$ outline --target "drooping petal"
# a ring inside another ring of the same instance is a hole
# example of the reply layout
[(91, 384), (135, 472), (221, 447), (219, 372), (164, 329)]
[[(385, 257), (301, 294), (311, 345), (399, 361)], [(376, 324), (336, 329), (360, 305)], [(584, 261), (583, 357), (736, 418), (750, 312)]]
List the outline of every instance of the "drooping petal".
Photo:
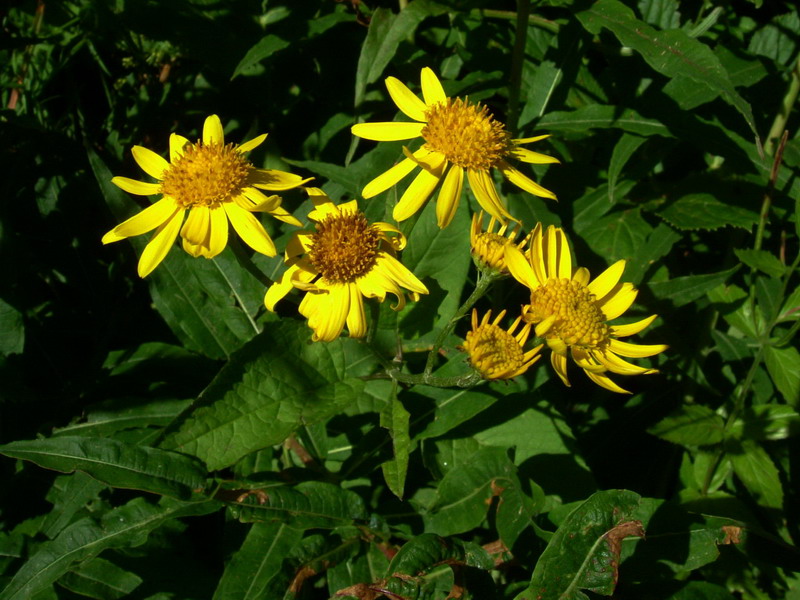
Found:
[(567, 359), (566, 355), (555, 352), (551, 352), (550, 359), (551, 357), (551, 364), (556, 373), (564, 384), (566, 387), (571, 387), (567, 374)]
[(515, 245), (508, 244), (504, 246), (504, 260), (512, 276), (518, 281), (531, 289), (535, 289), (541, 285), (532, 268), (528, 260), (519, 248)]
[[(254, 187), (247, 186), (243, 188), (241, 194), (246, 198), (247, 202), (237, 202), (238, 205), (252, 212), (262, 212), (271, 210), (280, 205), (280, 196), (274, 195), (268, 196)], [(236, 201), (236, 196), (233, 200)]]
[(618, 283), (623, 273), (626, 264), (626, 260), (619, 260), (610, 266), (602, 273), (591, 282), (588, 286), (589, 291), (594, 294), (597, 299), (602, 300)]
[(658, 373), (656, 369), (638, 366), (628, 362), (620, 358), (614, 353), (609, 351), (603, 352), (598, 351), (593, 353), (593, 355), (599, 363), (600, 363), (608, 370), (615, 373), (623, 375), (637, 375)]
[(263, 143), (267, 139), (268, 134), (262, 134), (236, 147), (236, 150), (241, 153), (245, 153), (250, 151), (254, 149)]
[(589, 379), (601, 387), (615, 393), (630, 394), (631, 392), (622, 388), (605, 375), (603, 374), (593, 373), (588, 371), (584, 371)]
[(427, 107), (407, 86), (395, 77), (388, 77), (385, 81), (386, 86), (393, 100), (400, 110), (405, 114), (416, 121), (425, 122), (426, 120), (425, 114)]
[(349, 284), (327, 286), (327, 293), (307, 293), (298, 310), (308, 319), (308, 324), (314, 332), (313, 339), (317, 341), (333, 341), (340, 335), (345, 325), (350, 303)]
[(385, 270), (396, 283), (413, 292), (420, 294), (428, 294), (429, 292), (427, 288), (411, 271), (395, 258), (385, 253), (381, 253), (376, 260), (376, 265)]
[(467, 169), (467, 175), (470, 186), (478, 202), (483, 209), (505, 226), (507, 220), (514, 220), (497, 193), (496, 189), (492, 180), (487, 171), (476, 169)]
[(463, 185), (463, 178), (464, 172), (462, 168), (456, 165), (452, 165), (445, 176), (437, 198), (436, 208), (437, 222), (440, 229), (447, 227), (452, 220), (458, 207)]
[(228, 239), (228, 218), (224, 209), (220, 206), (209, 210), (210, 218), (210, 228), (208, 257), (211, 258), (218, 255), (225, 249)]
[(114, 228), (103, 236), (102, 243), (106, 244), (148, 232), (172, 219), (176, 213), (184, 211), (169, 197), (164, 197)]
[(234, 229), (239, 236), (245, 243), (256, 251), (269, 256), (276, 256), (276, 249), (272, 239), (255, 216), (251, 213), (243, 209), (234, 203), (224, 203), (222, 205)]
[(512, 143), (517, 144), (526, 144), (531, 143), (545, 139), (551, 137), (551, 134), (543, 134), (545, 135), (540, 135), (526, 138), (522, 138), (512, 139)]
[(362, 196), (366, 199), (371, 198), (390, 188), (399, 182), (418, 166), (416, 161), (406, 158), (369, 182), (362, 190)]
[(421, 85), (425, 104), (429, 107), (435, 104), (445, 102), (447, 98), (440, 81), (432, 69), (426, 67), (421, 70)]
[(181, 237), (193, 246), (199, 246), (203, 245), (209, 235), (210, 221), (210, 216), (208, 207), (204, 206), (196, 206), (190, 209), (189, 214), (181, 230)]
[(167, 160), (147, 148), (140, 146), (133, 146), (132, 150), (132, 154), (135, 160), (145, 173), (158, 180), (162, 180), (165, 169), (169, 168), (170, 164)]
[(274, 312), (274, 308), (278, 301), (284, 297), (293, 289), (292, 280), (292, 276), (300, 268), (296, 265), (292, 265), (284, 272), (280, 279), (274, 282), (267, 290), (264, 300), (265, 307), (271, 312)]
[(623, 325), (610, 326), (610, 335), (617, 337), (627, 337), (638, 333), (642, 331), (652, 323), (658, 316), (654, 314), (646, 318), (636, 322)]
[(248, 176), (247, 184), (270, 191), (284, 191), (293, 189), (309, 181), (313, 180), (313, 177), (307, 178), (303, 178), (297, 175), (278, 170), (268, 169), (254, 169)]
[(166, 256), (173, 245), (181, 226), (182, 216), (183, 211), (176, 211), (172, 218), (161, 225), (145, 248), (139, 261), (138, 266), (138, 273), (140, 277), (144, 278), (154, 270)]
[(554, 314), (549, 316), (540, 322), (535, 326), (535, 333), (537, 337), (544, 337), (552, 327), (556, 320), (558, 315)]
[(202, 139), (204, 145), (217, 144), (224, 145), (224, 134), (221, 122), (217, 115), (211, 115), (205, 119), (203, 128)]
[(388, 223), (382, 222), (375, 222), (372, 226), (384, 233), (390, 234), (383, 237), (392, 245), (394, 250), (398, 251), (403, 250), (407, 242), (406, 238), (398, 228)]
[(271, 216), (277, 219), (286, 223), (294, 226), (301, 227), (302, 223), (298, 219), (292, 215), (285, 209), (281, 205), (271, 210), (267, 211)]
[(606, 317), (606, 320), (610, 321), (624, 314), (633, 303), (639, 291), (630, 283), (625, 282), (617, 285), (603, 298), (597, 302), (597, 306), (601, 309)]
[(607, 371), (608, 369), (597, 361), (593, 355), (583, 350), (576, 347), (571, 347), (571, 355), (575, 363), (584, 370), (595, 373), (601, 373)]
[(528, 149), (517, 146), (511, 150), (510, 155), (517, 159), (527, 163), (536, 164), (555, 164), (560, 163), (559, 159), (551, 156), (528, 150)]
[(541, 223), (537, 223), (531, 235), (531, 241), (529, 249), (530, 263), (537, 279), (543, 286), (549, 277), (545, 265), (545, 249)]
[(137, 195), (154, 195), (161, 192), (161, 186), (157, 183), (153, 183), (143, 182), (125, 177), (116, 176), (112, 178), (111, 182), (126, 192)]
[(543, 187), (529, 178), (504, 160), (500, 160), (496, 165), (507, 179), (512, 183), (523, 190), (539, 197), (548, 198), (557, 200), (556, 195), (552, 192)]
[(417, 122), (375, 122), (373, 123), (364, 123), (356, 124), (351, 127), (352, 134), (358, 137), (375, 141), (395, 141), (412, 139), (420, 136), (422, 131), (426, 124)]
[(653, 345), (643, 345), (633, 344), (614, 339), (611, 339), (608, 346), (611, 351), (622, 356), (629, 358), (641, 358), (653, 356), (666, 350), (668, 346), (663, 344)]
[(424, 204), (428, 199), (440, 181), (440, 177), (428, 171), (423, 169), (417, 175), (410, 185), (408, 186), (400, 200), (393, 210), (393, 217), (397, 222), (402, 221), (414, 215)]
[(347, 286), (349, 293), (349, 309), (346, 320), (349, 336), (353, 338), (361, 338), (365, 336), (367, 332), (367, 326), (363, 298), (356, 284), (350, 284)]
[(184, 147), (191, 143), (186, 137), (175, 133), (171, 133), (169, 143), (170, 162), (174, 163), (182, 156)]

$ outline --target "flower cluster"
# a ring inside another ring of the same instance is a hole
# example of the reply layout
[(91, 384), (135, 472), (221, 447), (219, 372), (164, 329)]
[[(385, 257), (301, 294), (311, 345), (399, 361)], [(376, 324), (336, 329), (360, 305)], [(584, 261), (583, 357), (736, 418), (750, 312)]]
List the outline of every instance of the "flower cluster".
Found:
[[(637, 292), (632, 284), (621, 282), (625, 261), (617, 261), (592, 281), (586, 268), (574, 267), (567, 237), (560, 228), (538, 224), (529, 235), (522, 235), (522, 223), (513, 217), (491, 178), (495, 169), (524, 192), (554, 200), (557, 196), (512, 165), (513, 160), (536, 164), (559, 163), (558, 159), (523, 147), (548, 135), (515, 139), (483, 103), (448, 95), (431, 68), (421, 69), (421, 98), (395, 77), (386, 78), (386, 87), (395, 104), (411, 121), (359, 123), (352, 127), (353, 135), (375, 141), (408, 141), (401, 161), (368, 183), (361, 192), (364, 198), (376, 197), (416, 171), (391, 213), (399, 223), (419, 212), (438, 188), (435, 216), (440, 229), (452, 224), (466, 181), (483, 212), (473, 215), (470, 236), (473, 259), (480, 275), (475, 293), (441, 334), (442, 340), (494, 280), (510, 276), (528, 288), (529, 298), (507, 330), (501, 326), (506, 310), (491, 319), (491, 309), (481, 317), (472, 310), (472, 327), (461, 346), (473, 371), (471, 377), (492, 380), (519, 377), (540, 359), (543, 346), (549, 347), (551, 365), (564, 385), (570, 386), (567, 370), (568, 356), (595, 383), (612, 392), (627, 393), (608, 374), (631, 375), (655, 373), (653, 368), (633, 365), (622, 358), (648, 358), (666, 350), (665, 345), (636, 345), (619, 340), (642, 331), (656, 319), (655, 315), (634, 323), (612, 325), (634, 302)], [(337, 204), (320, 189), (304, 186), (310, 179), (282, 171), (256, 168), (246, 156), (266, 139), (266, 134), (240, 145), (226, 143), (220, 119), (215, 114), (206, 118), (201, 139), (193, 143), (174, 132), (169, 139), (169, 161), (141, 146), (133, 146), (133, 159), (156, 183), (113, 177), (112, 182), (131, 194), (161, 196), (156, 202), (109, 231), (101, 241), (108, 243), (156, 230), (139, 258), (138, 273), (145, 278), (164, 260), (179, 234), (185, 251), (195, 257), (214, 258), (226, 248), (230, 227), (254, 251), (273, 257), (278, 250), (256, 214), (262, 212), (300, 228), (303, 223), (284, 208), (278, 192), (304, 187), (313, 207), (306, 215), (311, 226), (294, 232), (285, 247), (285, 272), (266, 289), (264, 304), (270, 311), (295, 288), (304, 294), (296, 310), (306, 319), (314, 341), (333, 342), (346, 328), (351, 337), (364, 338), (369, 328), (364, 298), (384, 301), (389, 294), (395, 297), (394, 310), (402, 310), (407, 296), (416, 301), (429, 290), (397, 257), (406, 245), (406, 237), (394, 224), (369, 221), (354, 200)], [(437, 346), (431, 351), (425, 376), (429, 374)], [(484, 230), (484, 210), (491, 218)], [(528, 341), (532, 333), (539, 344)]]

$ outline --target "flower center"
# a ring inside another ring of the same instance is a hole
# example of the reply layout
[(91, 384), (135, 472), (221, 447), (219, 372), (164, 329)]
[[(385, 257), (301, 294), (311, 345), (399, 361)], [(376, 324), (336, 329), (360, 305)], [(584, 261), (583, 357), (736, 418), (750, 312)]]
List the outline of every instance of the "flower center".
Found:
[(548, 338), (558, 338), (567, 345), (585, 348), (596, 348), (606, 346), (609, 338), (609, 329), (605, 322), (605, 316), (596, 303), (596, 297), (585, 286), (574, 280), (550, 278), (545, 285), (531, 292), (531, 303), (524, 315), (524, 320), (531, 323), (538, 323), (554, 315), (556, 320), (544, 336)]
[(506, 377), (520, 369), (525, 362), (523, 350), (515, 337), (495, 324), (487, 323), (481, 325), (467, 333), (464, 348), (468, 354), (470, 364), (481, 373), (485, 379), (494, 379)]
[(229, 202), (245, 185), (246, 180), (253, 167), (236, 148), (234, 144), (212, 144), (206, 145), (199, 142), (195, 144), (187, 144), (183, 149), (183, 154), (165, 170), (161, 184), (161, 192), (171, 197), (181, 206), (187, 208), (199, 206), (217, 207), (220, 203)]
[(311, 236), (312, 242), (309, 252), (309, 259), (325, 280), (330, 283), (351, 283), (371, 270), (376, 262), (381, 235), (379, 230), (370, 224), (360, 211), (329, 216), (316, 226), (316, 232)]
[(449, 162), (463, 168), (487, 170), (507, 155), (511, 146), (510, 137), (503, 124), (493, 118), (486, 107), (480, 104), (471, 104), (458, 98), (454, 99), (449, 98), (444, 102), (433, 105), (424, 113), (427, 123), (421, 132), (428, 149), (443, 154)]

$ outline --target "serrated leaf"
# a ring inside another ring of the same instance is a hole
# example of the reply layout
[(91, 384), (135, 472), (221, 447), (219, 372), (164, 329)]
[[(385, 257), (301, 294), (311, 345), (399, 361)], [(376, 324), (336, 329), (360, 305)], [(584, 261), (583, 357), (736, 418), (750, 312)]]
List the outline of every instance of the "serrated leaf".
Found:
[(621, 543), (624, 538), (632, 536), (641, 537), (645, 534), (641, 524), (634, 516), (639, 507), (640, 497), (635, 493), (623, 490), (598, 492), (574, 509), (559, 527), (538, 560), (528, 589), (517, 596), (517, 600), (536, 598), (540, 600), (584, 600), (588, 597), (579, 590), (583, 589), (605, 595), (612, 595), (616, 585)]
[(755, 292), (757, 301), (757, 305), (763, 320), (768, 327), (773, 323), (777, 316), (782, 298), (783, 292), (783, 283), (778, 279), (765, 277), (760, 275), (756, 277), (755, 286)]
[(572, 111), (556, 111), (545, 114), (536, 125), (537, 130), (546, 130), (572, 132), (583, 132), (593, 129), (606, 129), (610, 128), (619, 129), (636, 135), (645, 136), (659, 135), (665, 137), (674, 137), (667, 126), (657, 120), (644, 117), (632, 109), (622, 109), (618, 106), (591, 104)]
[(219, 503), (210, 501), (195, 503), (166, 502), (159, 506), (151, 505), (142, 498), (136, 498), (124, 506), (111, 510), (103, 516), (101, 525), (88, 517), (74, 523), (61, 532), (55, 540), (41, 544), (35, 553), (21, 567), (0, 594), (0, 600), (27, 600), (46, 588), (66, 572), (77, 562), (86, 560), (109, 548), (132, 547), (143, 544), (149, 533), (168, 520), (185, 516), (204, 515), (219, 509)]
[(638, 8), (643, 20), (649, 24), (660, 29), (676, 29), (680, 27), (680, 6), (677, 0), (640, 0), (637, 4)]
[(735, 89), (728, 74), (710, 48), (681, 30), (657, 31), (645, 23), (636, 19), (632, 10), (617, 0), (598, 0), (587, 10), (577, 14), (578, 18), (590, 33), (597, 34), (603, 28), (609, 29), (623, 45), (635, 49), (653, 69), (669, 77), (681, 76), (691, 78), (699, 85), (704, 85), (720, 92), (724, 98), (742, 114), (753, 134), (758, 136), (751, 107)]
[(640, 208), (612, 212), (576, 229), (593, 251), (610, 262), (621, 259), (628, 259), (635, 256), (653, 231), (652, 227), (643, 216)]
[(626, 264), (625, 275), (625, 280), (638, 285), (649, 269), (670, 252), (676, 243), (681, 239), (681, 235), (664, 223), (659, 223), (657, 227), (649, 234), (646, 240)]
[(31, 461), (45, 468), (65, 472), (82, 471), (113, 487), (141, 490), (188, 500), (194, 490), (205, 487), (206, 470), (193, 458), (170, 451), (124, 443), (115, 439), (72, 436), (61, 436), (48, 439), (12, 442), (0, 447), (0, 453), (10, 457)]
[(22, 353), (24, 346), (25, 332), (22, 314), (13, 307), (0, 298), (0, 354), (13, 354)]
[(254, 523), (241, 546), (227, 564), (214, 594), (213, 600), (257, 600), (267, 597), (263, 594), (271, 581), (285, 569), (284, 564), (292, 548), (298, 544), (303, 535), (303, 530), (291, 527), (281, 522), (267, 522), (263, 523)]
[(96, 558), (83, 562), (58, 580), (60, 585), (80, 595), (101, 600), (113, 600), (126, 597), (142, 583), (142, 578), (102, 558)]
[(795, 10), (777, 16), (768, 24), (755, 31), (750, 39), (748, 49), (751, 53), (767, 57), (784, 68), (788, 68), (796, 61), (797, 37), (792, 33), (800, 30), (800, 15)]
[(775, 404), (755, 405), (746, 410), (742, 418), (736, 420), (731, 430), (731, 434), (737, 438), (756, 441), (763, 440), (775, 440), (784, 439), (800, 433), (800, 415), (790, 406)]
[(723, 283), (738, 270), (738, 266), (716, 273), (678, 277), (662, 282), (652, 282), (647, 285), (655, 297), (659, 299), (672, 301), (676, 307), (682, 306), (696, 300)]
[(249, 494), (237, 501), (228, 503), (235, 517), (244, 522), (255, 522), (279, 520), (297, 529), (320, 528), (328, 529), (351, 524), (355, 520), (365, 520), (367, 517), (363, 502), (359, 496), (353, 492), (327, 483), (311, 481), (291, 486), (274, 486), (261, 488), (260, 493)]
[(282, 442), (302, 424), (312, 424), (326, 419), (357, 399), (364, 387), (364, 381), (352, 377), (364, 373), (373, 360), (367, 349), (355, 340), (342, 338), (330, 343), (310, 342), (310, 331), (304, 322), (283, 320), (273, 324), (234, 355), (202, 395), (195, 407), (184, 416), (174, 432), (168, 435), (160, 446), (197, 456), (213, 470), (231, 465), (247, 454)]
[(410, 444), (409, 427), (409, 421), (410, 415), (394, 393), (391, 402), (381, 414), (381, 427), (388, 429), (392, 439), (393, 458), (385, 462), (381, 466), (385, 480), (390, 489), (398, 498), (402, 499), (405, 486), (405, 482), (408, 466)]
[(722, 203), (709, 193), (696, 193), (684, 196), (659, 211), (659, 216), (678, 229), (689, 230), (714, 230), (727, 225), (750, 230), (758, 220), (758, 216), (755, 212), (735, 206)]
[(734, 249), (734, 253), (743, 263), (752, 268), (760, 271), (771, 277), (779, 278), (782, 277), (786, 270), (786, 266), (775, 256), (771, 253), (763, 250), (745, 249)]
[(279, 37), (273, 34), (268, 34), (261, 39), (247, 51), (245, 55), (236, 66), (231, 76), (231, 80), (251, 69), (262, 61), (273, 56), (289, 46), (290, 42)]
[(768, 345), (765, 349), (765, 361), (770, 377), (787, 403), (797, 406), (800, 396), (800, 353), (796, 348), (789, 346), (778, 348)]
[(781, 510), (783, 505), (783, 491), (778, 470), (769, 455), (762, 447), (751, 441), (746, 440), (739, 445), (728, 450), (728, 456), (735, 472), (738, 477), (753, 496), (758, 504), (764, 507)]
[(617, 180), (622, 170), (631, 157), (636, 151), (647, 139), (640, 136), (624, 133), (614, 147), (611, 157), (608, 172), (608, 198), (611, 203), (615, 203), (615, 191)]
[(725, 423), (723, 418), (704, 406), (695, 404), (687, 404), (663, 419), (656, 425), (648, 429), (648, 432), (673, 443), (688, 446), (699, 446), (719, 444), (723, 440)]
[(441, 436), (485, 410), (494, 404), (499, 399), (496, 395), (474, 389), (461, 389), (433, 388), (426, 386), (415, 386), (413, 392), (435, 400), (435, 410), (433, 419), (425, 428), (414, 437), (415, 441), (437, 437)]

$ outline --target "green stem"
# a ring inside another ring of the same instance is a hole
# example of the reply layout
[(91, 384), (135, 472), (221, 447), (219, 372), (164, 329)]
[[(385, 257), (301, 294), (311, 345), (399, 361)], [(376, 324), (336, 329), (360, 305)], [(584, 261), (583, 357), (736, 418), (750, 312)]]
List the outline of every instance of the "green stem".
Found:
[(481, 376), (478, 372), (474, 371), (458, 376), (448, 377), (441, 377), (432, 375), (428, 373), (416, 374), (412, 374), (402, 373), (397, 367), (386, 372), (385, 377), (401, 383), (405, 383), (415, 385), (427, 385), (432, 387), (449, 388), (453, 387), (470, 388), (478, 384), (483, 380)]
[(775, 143), (786, 127), (787, 122), (792, 108), (800, 92), (800, 56), (791, 73), (791, 78), (789, 87), (781, 103), (780, 109), (773, 122), (767, 137), (764, 148), (767, 155), (772, 155), (775, 148)]
[(490, 286), (498, 277), (479, 273), (479, 277), (473, 292), (441, 331), (437, 337), (428, 355), (424, 372), (424, 376), (430, 376), (433, 370), (434, 364), (440, 348), (442, 347), (448, 335), (450, 335), (456, 324), (488, 290)]
[(517, 9), (514, 47), (512, 53), (512, 59), (509, 89), (509, 106), (507, 124), (512, 137), (516, 135), (519, 116), (519, 98), (521, 86), (522, 72), (524, 60), (530, 11), (530, 0), (517, 0)]
[(762, 244), (766, 223), (768, 219), (771, 205), (771, 200), (775, 187), (784, 149), (788, 139), (788, 130), (783, 130), (780, 143), (774, 156), (768, 184), (762, 203), (754, 244), (754, 249), (759, 250)]
[[(476, 11), (481, 17), (494, 18), (508, 20), (517, 20), (517, 13), (510, 11), (491, 9), (480, 9)], [(530, 15), (528, 18), (529, 23), (555, 33), (559, 32), (560, 25), (555, 22), (536, 15)]]

